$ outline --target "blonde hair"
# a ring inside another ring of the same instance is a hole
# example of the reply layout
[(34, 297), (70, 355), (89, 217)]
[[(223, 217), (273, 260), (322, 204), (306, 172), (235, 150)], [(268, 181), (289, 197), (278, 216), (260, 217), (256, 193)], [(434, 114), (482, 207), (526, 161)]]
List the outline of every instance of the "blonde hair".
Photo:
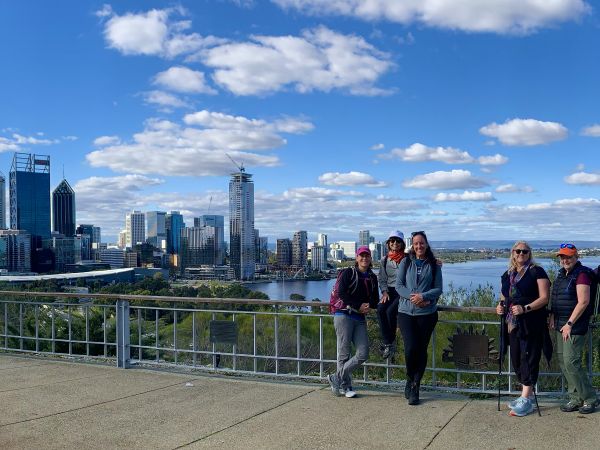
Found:
[(535, 260), (534, 262), (531, 246), (525, 241), (518, 241), (512, 246), (508, 267), (508, 272), (515, 271), (517, 270), (516, 259), (514, 251), (517, 246), (521, 245), (526, 247), (529, 251), (529, 258), (528, 263), (535, 266)]

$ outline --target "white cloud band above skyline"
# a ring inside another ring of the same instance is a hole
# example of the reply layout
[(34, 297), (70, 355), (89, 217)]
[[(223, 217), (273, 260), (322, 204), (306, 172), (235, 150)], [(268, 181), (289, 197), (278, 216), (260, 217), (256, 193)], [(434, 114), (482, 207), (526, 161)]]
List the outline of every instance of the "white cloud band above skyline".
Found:
[(489, 184), (487, 181), (473, 176), (469, 170), (453, 170), (451, 171), (438, 171), (417, 176), (409, 180), (405, 180), (402, 184), (405, 188), (426, 189), (458, 189), (479, 188)]

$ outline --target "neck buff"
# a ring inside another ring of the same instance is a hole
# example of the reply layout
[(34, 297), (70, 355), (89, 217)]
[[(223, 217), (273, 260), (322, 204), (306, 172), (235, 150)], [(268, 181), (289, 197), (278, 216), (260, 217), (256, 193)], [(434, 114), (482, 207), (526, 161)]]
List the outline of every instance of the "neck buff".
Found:
[(396, 263), (400, 263), (400, 261), (404, 258), (405, 254), (404, 252), (398, 251), (390, 251), (388, 254), (388, 258), (396, 262)]

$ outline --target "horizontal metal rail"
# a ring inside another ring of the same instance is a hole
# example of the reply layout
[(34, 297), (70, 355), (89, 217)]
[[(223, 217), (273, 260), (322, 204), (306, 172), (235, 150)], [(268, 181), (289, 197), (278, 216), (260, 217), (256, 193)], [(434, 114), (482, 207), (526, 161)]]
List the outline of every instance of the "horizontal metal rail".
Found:
[[(336, 369), (336, 344), (332, 316), (322, 311), (330, 305), (321, 302), (199, 298), (89, 294), (0, 291), (0, 351), (101, 359), (123, 368), (133, 365), (150, 365), (156, 367), (183, 367), (212, 372), (221, 372), (319, 380)], [(452, 342), (454, 329), (485, 334), (490, 337), (490, 345), (497, 347), (499, 323), (494, 316), (495, 308), (473, 307), (468, 308), (439, 306), (440, 320), (432, 336), (429, 361), (424, 384), (431, 388), (465, 392), (496, 393), (499, 385), (503, 393), (510, 393), (517, 389), (509, 358), (506, 370), (499, 374), (497, 362), (481, 370), (459, 369), (442, 359), (443, 348)], [(396, 364), (378, 356), (378, 326), (373, 316), (369, 316), (368, 325), (371, 344), (371, 358), (354, 377), (363, 384), (397, 386), (404, 384), (405, 368), (402, 353), (398, 352)], [(541, 394), (564, 392), (564, 381), (555, 363), (552, 368), (540, 374), (538, 389)], [(216, 321), (230, 323), (237, 336), (235, 341), (222, 342), (211, 336), (211, 325)], [(588, 360), (590, 376), (599, 377), (600, 373), (593, 370), (594, 348), (597, 354), (598, 333), (590, 333)], [(456, 312), (473, 319), (456, 318)]]

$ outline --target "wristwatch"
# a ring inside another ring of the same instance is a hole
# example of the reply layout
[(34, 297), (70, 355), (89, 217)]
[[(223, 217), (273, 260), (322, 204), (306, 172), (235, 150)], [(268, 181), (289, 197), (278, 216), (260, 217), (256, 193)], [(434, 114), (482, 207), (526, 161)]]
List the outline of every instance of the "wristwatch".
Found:
[(572, 323), (569, 319), (566, 324), (571, 327), (573, 326), (573, 321)]
[(529, 304), (525, 306), (525, 311), (528, 312), (532, 310), (531, 306)]

